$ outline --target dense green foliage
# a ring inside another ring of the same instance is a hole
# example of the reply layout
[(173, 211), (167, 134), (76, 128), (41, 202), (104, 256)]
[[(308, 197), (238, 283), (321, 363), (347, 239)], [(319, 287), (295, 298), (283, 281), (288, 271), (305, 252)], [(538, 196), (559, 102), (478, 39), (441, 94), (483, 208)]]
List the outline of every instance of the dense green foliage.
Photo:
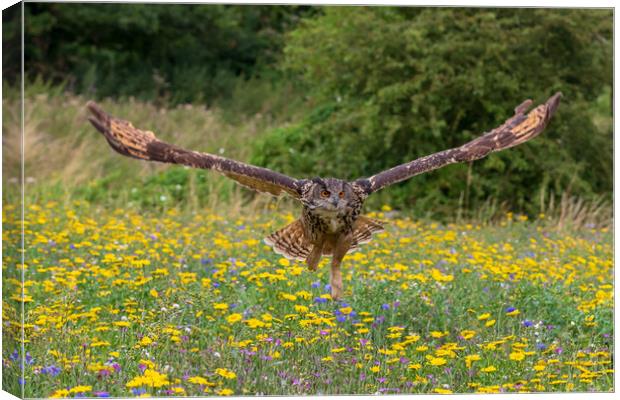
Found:
[[(227, 95), (233, 89), (236, 76), (250, 77), (264, 72), (273, 79), (274, 68), (267, 68), (276, 61), (283, 45), (282, 33), (294, 25), (300, 16), (313, 12), (313, 8), (297, 6), (288, 7), (203, 5), (103, 4), (27, 3), (25, 9), (25, 48), (26, 74), (31, 77), (39, 75), (57, 82), (65, 82), (70, 90), (100, 97), (134, 96), (144, 99), (165, 100), (170, 103), (210, 101), (214, 98)], [(10, 23), (6, 40), (18, 43), (19, 35), (11, 34)], [(19, 69), (9, 69), (7, 78), (17, 79)]]
[(457, 146), (498, 125), (512, 114), (512, 109), (528, 96), (541, 102), (560, 89), (565, 95), (559, 112), (544, 136), (529, 144), (497, 154), (475, 163), (471, 169), (466, 165), (451, 166), (389, 189), (392, 204), (449, 213), (458, 205), (474, 209), (490, 197), (515, 208), (535, 213), (550, 194), (565, 191), (586, 195), (611, 191), (612, 185), (612, 126), (594, 124), (599, 116), (611, 117), (609, 88), (611, 84), (611, 12), (602, 10), (571, 10), (336, 8), (328, 8), (323, 16), (306, 20), (289, 36), (285, 50), (287, 67), (302, 76), (316, 104), (323, 104), (300, 124), (275, 131), (256, 147), (254, 160), (290, 173), (324, 175), (352, 178), (371, 174), (399, 163), (443, 149)]

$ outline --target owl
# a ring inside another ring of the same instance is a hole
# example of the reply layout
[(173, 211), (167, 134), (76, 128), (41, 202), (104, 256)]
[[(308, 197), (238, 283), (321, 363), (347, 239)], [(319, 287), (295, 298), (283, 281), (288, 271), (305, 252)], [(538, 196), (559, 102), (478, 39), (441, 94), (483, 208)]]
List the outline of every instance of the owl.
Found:
[(285, 194), (301, 202), (302, 210), (300, 218), (263, 239), (276, 252), (288, 258), (305, 262), (311, 271), (315, 271), (322, 256), (331, 256), (330, 272), (331, 295), (334, 300), (342, 299), (343, 293), (341, 263), (346, 254), (371, 240), (372, 235), (383, 230), (383, 222), (361, 215), (364, 202), (369, 195), (388, 186), (420, 174), (454, 163), (474, 161), (494, 152), (515, 146), (534, 138), (544, 130), (559, 104), (561, 93), (557, 92), (543, 104), (527, 112), (533, 102), (528, 99), (517, 107), (513, 116), (498, 127), (459, 147), (438, 152), (394, 167), (371, 176), (349, 181), (333, 178), (296, 179), (271, 170), (211, 154), (188, 150), (159, 140), (153, 132), (136, 128), (129, 122), (110, 116), (92, 101), (86, 105), (91, 115), (88, 120), (100, 132), (115, 151), (123, 155), (143, 160), (162, 162), (214, 170), (243, 185), (257, 191), (277, 196)]

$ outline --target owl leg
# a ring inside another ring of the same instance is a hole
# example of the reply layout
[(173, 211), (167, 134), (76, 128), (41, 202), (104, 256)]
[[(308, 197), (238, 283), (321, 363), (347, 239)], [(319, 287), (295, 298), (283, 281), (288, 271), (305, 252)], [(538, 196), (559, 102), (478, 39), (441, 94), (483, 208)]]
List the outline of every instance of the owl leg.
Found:
[(316, 271), (319, 262), (322, 254), (323, 248), (323, 243), (319, 243), (321, 244), (315, 244), (312, 249), (310, 253), (306, 258), (306, 262), (310, 271)]
[(330, 279), (331, 289), (331, 295), (334, 300), (337, 300), (343, 297), (343, 289), (342, 276), (340, 268), (342, 260), (350, 248), (351, 242), (351, 237), (348, 235), (343, 235), (338, 240), (334, 249), (331, 265), (331, 275)]

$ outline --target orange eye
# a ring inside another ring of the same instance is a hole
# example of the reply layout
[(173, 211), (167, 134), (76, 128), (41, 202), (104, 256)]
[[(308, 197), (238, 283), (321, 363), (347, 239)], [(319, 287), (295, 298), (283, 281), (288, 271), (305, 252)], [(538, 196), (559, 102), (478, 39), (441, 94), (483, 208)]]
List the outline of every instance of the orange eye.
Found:
[(321, 197), (326, 198), (330, 196), (330, 192), (325, 190), (324, 189), (321, 193)]
[(341, 199), (344, 198), (345, 194), (342, 190), (340, 193), (339, 191), (339, 196)]

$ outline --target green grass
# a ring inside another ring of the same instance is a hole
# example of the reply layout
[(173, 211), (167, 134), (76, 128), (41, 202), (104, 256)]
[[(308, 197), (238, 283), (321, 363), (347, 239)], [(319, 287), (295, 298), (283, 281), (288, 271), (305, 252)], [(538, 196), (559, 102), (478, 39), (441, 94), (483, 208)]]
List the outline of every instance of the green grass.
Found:
[[(133, 396), (142, 390), (151, 395), (392, 393), (528, 391), (613, 391), (613, 262), (612, 233), (606, 229), (559, 230), (546, 220), (529, 221), (509, 215), (495, 225), (439, 224), (377, 214), (390, 222), (387, 229), (361, 250), (344, 258), (345, 299), (334, 303), (327, 294), (329, 268), (324, 262), (316, 273), (309, 272), (303, 264), (287, 262), (261, 243), (262, 238), (295, 218), (272, 204), (246, 211), (222, 207), (195, 211), (173, 207), (152, 210), (135, 207), (113, 209), (84, 201), (52, 201), (28, 198), (26, 207), (25, 332), (26, 336), (25, 395), (31, 397), (94, 395), (106, 392), (113, 396)], [(20, 230), (18, 208), (6, 203), (3, 212), (3, 361), (3, 388), (15, 394), (20, 392), (20, 253), (17, 247)]]

